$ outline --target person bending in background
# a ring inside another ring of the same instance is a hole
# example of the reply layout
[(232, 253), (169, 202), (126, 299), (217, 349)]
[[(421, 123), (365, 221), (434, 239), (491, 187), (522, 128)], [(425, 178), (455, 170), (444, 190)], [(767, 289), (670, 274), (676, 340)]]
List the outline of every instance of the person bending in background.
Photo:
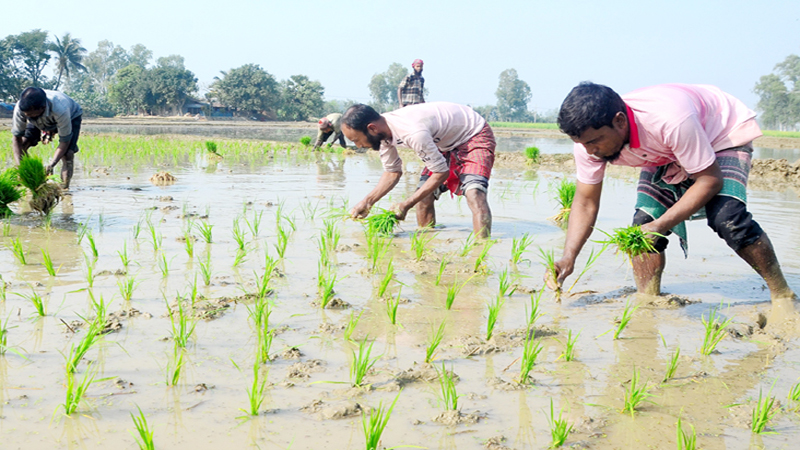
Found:
[(367, 216), (372, 206), (396, 186), (402, 175), (403, 163), (397, 151), (399, 145), (411, 148), (423, 161), (426, 168), (422, 171), (416, 193), (392, 207), (398, 219), (404, 220), (408, 211), (416, 205), (417, 222), (419, 227), (433, 226), (436, 222), (434, 202), (442, 192), (449, 190), (453, 194), (465, 196), (473, 217), (473, 231), (477, 237), (488, 237), (491, 232), (491, 213), (487, 199), (488, 183), (494, 161), (496, 144), (493, 133), (487, 122), (477, 113), (467, 106), (444, 102), (432, 102), (403, 108), (379, 115), (371, 106), (360, 104), (354, 105), (345, 112), (342, 121), (342, 132), (360, 148), (369, 148), (379, 151), (384, 171), (376, 187), (350, 211), (353, 218), (363, 218)]
[(324, 144), (331, 135), (334, 135), (329, 146), (332, 145), (338, 139), (341, 146), (346, 148), (346, 144), (344, 136), (341, 131), (341, 122), (342, 114), (338, 113), (332, 113), (319, 120), (318, 125), (318, 132), (313, 150), (315, 151)]
[[(682, 247), (687, 251), (685, 221), (699, 212), (704, 214), (708, 224), (723, 240), (765, 280), (771, 292), (772, 301), (797, 298), (785, 280), (768, 236), (753, 218), (746, 206), (746, 187), (751, 163), (752, 141), (761, 134), (753, 112), (737, 99), (714, 86), (702, 85), (668, 84), (639, 89), (621, 97), (609, 87), (583, 81), (571, 91), (561, 106), (558, 118), (559, 127), (575, 142), (574, 155), (577, 171), (577, 188), (569, 220), (563, 257), (556, 262), (556, 280), (548, 279), (548, 284), (561, 283), (573, 272), (576, 257), (592, 232), (597, 217), (606, 163), (641, 168), (633, 225), (640, 225), (644, 231), (667, 235), (674, 231), (680, 238)], [(664, 251), (668, 242), (667, 238), (654, 236), (654, 252), (635, 257), (632, 261), (637, 291), (657, 296), (661, 291), (661, 277), (666, 261)]]
[(15, 162), (18, 166), (22, 158), (27, 155), (28, 148), (35, 146), (40, 142), (47, 144), (52, 140), (54, 134), (59, 134), (59, 143), (53, 156), (46, 166), (48, 175), (52, 174), (55, 166), (62, 160), (61, 177), (64, 190), (69, 188), (74, 169), (74, 156), (79, 150), (77, 143), (80, 132), (82, 117), (82, 109), (79, 104), (65, 94), (57, 91), (45, 90), (34, 87), (28, 87), (22, 93), (13, 111), (12, 136), (12, 149)]

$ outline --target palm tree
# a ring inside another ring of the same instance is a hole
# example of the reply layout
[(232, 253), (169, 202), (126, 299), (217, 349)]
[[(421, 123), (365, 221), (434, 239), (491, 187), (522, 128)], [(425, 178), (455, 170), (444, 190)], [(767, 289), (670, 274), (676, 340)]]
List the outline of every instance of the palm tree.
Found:
[(57, 61), (58, 77), (55, 89), (58, 89), (63, 73), (69, 80), (70, 74), (70, 68), (77, 70), (86, 70), (85, 66), (81, 64), (83, 58), (87, 51), (81, 44), (80, 39), (73, 39), (69, 33), (65, 33), (61, 40), (56, 36), (56, 42), (53, 46), (52, 50), (57, 56)]

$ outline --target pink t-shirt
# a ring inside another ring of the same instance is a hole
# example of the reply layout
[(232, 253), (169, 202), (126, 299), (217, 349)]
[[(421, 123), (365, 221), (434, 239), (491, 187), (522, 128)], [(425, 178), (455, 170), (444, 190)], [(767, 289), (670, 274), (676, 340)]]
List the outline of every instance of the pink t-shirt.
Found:
[(432, 102), (408, 106), (383, 114), (392, 133), (392, 139), (383, 142), (380, 148), (380, 156), (385, 172), (402, 172), (402, 162), (396, 148), (399, 145), (410, 148), (419, 156), (430, 171), (440, 173), (449, 171), (449, 166), (441, 152), (447, 152), (465, 143), (482, 130), (486, 123), (483, 117), (467, 106), (445, 102)]
[[(747, 144), (762, 134), (755, 118), (756, 114), (737, 99), (714, 86), (703, 85), (666, 84), (640, 89), (622, 96), (628, 108), (630, 123), (630, 143), (623, 148), (619, 157), (612, 164), (636, 167), (649, 166), (659, 166), (675, 163), (664, 178), (666, 182), (679, 183), (688, 177), (709, 167), (715, 160), (715, 152)], [(588, 184), (599, 184), (603, 179), (606, 161), (588, 154), (583, 145), (575, 143), (574, 150), (578, 181)]]

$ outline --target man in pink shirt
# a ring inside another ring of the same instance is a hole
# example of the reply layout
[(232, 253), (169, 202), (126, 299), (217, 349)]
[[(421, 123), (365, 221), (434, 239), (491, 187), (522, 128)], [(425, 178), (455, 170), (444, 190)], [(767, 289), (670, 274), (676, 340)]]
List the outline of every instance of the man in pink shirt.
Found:
[(409, 106), (382, 114), (363, 104), (354, 105), (347, 110), (342, 119), (342, 133), (360, 148), (369, 148), (379, 151), (384, 171), (376, 187), (350, 211), (354, 218), (367, 217), (372, 206), (396, 186), (402, 176), (403, 164), (396, 148), (400, 145), (411, 148), (421, 159), (426, 166), (421, 175), (417, 191), (408, 198), (392, 207), (398, 219), (404, 220), (409, 210), (416, 205), (418, 227), (435, 226), (435, 212), (434, 203), (440, 193), (449, 190), (454, 194), (465, 196), (473, 217), (473, 230), (476, 236), (487, 237), (491, 232), (491, 213), (487, 200), (488, 183), (494, 160), (495, 141), (491, 128), (481, 116), (469, 107), (445, 102), (433, 102)]
[[(608, 163), (642, 168), (633, 223), (647, 231), (665, 235), (675, 231), (686, 251), (685, 221), (697, 213), (705, 213), (709, 226), (733, 249), (763, 277), (770, 289), (772, 300), (797, 298), (786, 283), (769, 238), (746, 209), (746, 188), (752, 150), (751, 142), (761, 134), (753, 112), (738, 100), (713, 86), (670, 84), (643, 88), (622, 97), (606, 86), (583, 82), (572, 90), (562, 104), (558, 119), (559, 127), (575, 141), (574, 154), (577, 171), (577, 188), (570, 216), (563, 257), (556, 263), (557, 276), (555, 282), (560, 285), (574, 270), (575, 259), (591, 233), (597, 217), (605, 168)], [(632, 262), (638, 292), (654, 295), (660, 294), (661, 275), (666, 263), (664, 252), (668, 241), (663, 237), (654, 238), (655, 252), (635, 257)]]

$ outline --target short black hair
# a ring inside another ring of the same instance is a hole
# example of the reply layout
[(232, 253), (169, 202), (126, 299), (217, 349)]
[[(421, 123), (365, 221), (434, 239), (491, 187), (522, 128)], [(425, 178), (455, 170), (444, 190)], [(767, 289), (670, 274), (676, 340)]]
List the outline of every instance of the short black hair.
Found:
[(374, 109), (368, 105), (360, 104), (355, 104), (347, 109), (342, 118), (342, 122), (350, 128), (354, 130), (359, 131), (366, 134), (368, 125), (375, 122), (381, 118), (381, 115)]
[(626, 113), (626, 105), (620, 96), (613, 90), (606, 86), (584, 81), (572, 89), (561, 105), (558, 117), (558, 124), (561, 131), (572, 137), (578, 137), (590, 127), (596, 129), (606, 126), (613, 126), (612, 121), (618, 112)]
[(43, 89), (36, 87), (29, 87), (21, 92), (19, 103), (18, 103), (20, 111), (26, 112), (46, 108), (46, 103), (47, 99), (45, 91)]

